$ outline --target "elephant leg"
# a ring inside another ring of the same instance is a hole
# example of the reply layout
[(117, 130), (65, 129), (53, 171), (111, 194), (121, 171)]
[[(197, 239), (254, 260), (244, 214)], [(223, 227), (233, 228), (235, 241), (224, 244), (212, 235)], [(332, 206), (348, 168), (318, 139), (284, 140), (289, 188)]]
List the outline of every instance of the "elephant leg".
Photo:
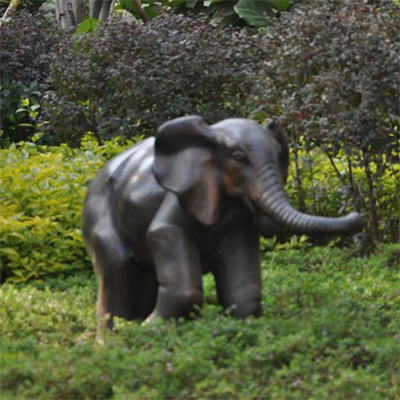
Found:
[(194, 310), (195, 306), (202, 304), (202, 276), (199, 252), (194, 239), (188, 234), (193, 231), (193, 223), (190, 217), (182, 211), (177, 198), (174, 194), (168, 193), (165, 198), (148, 231), (147, 240), (155, 263), (157, 278), (159, 283), (156, 307), (145, 322), (150, 322), (156, 318), (173, 318), (186, 317)]
[(105, 217), (101, 220), (102, 226), (94, 227), (91, 237), (91, 258), (99, 281), (97, 305), (98, 327), (99, 331), (105, 327), (112, 328), (112, 318), (116, 316), (127, 319), (145, 319), (153, 310), (156, 300), (158, 283), (156, 277), (154, 266), (141, 263), (137, 260), (120, 236), (117, 230), (113, 228), (112, 220)]
[(115, 316), (129, 320), (136, 319), (144, 319), (153, 311), (156, 301), (158, 283), (154, 271), (149, 271), (141, 265), (138, 265), (134, 262), (119, 263), (118, 267), (113, 267), (99, 275), (99, 284), (97, 306), (97, 314), (100, 322), (103, 319), (107, 327), (112, 327), (112, 318)]
[(221, 241), (213, 270), (216, 282), (217, 292), (219, 303), (226, 309), (230, 309), (233, 316), (242, 319), (252, 315), (258, 317), (261, 313), (261, 277), (259, 243), (259, 234), (250, 223), (245, 223), (242, 225), (230, 230), (229, 234)]

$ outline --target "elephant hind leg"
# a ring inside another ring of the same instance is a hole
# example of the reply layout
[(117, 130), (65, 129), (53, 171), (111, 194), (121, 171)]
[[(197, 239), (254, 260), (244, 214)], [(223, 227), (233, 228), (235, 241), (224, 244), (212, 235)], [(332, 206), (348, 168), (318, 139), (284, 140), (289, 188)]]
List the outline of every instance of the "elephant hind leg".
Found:
[(158, 285), (154, 266), (139, 262), (109, 222), (106, 229), (98, 227), (94, 227), (89, 237), (90, 241), (88, 248), (98, 280), (97, 316), (98, 320), (98, 334), (105, 327), (112, 328), (114, 315), (128, 320), (137, 319), (143, 320), (153, 311), (156, 302)]

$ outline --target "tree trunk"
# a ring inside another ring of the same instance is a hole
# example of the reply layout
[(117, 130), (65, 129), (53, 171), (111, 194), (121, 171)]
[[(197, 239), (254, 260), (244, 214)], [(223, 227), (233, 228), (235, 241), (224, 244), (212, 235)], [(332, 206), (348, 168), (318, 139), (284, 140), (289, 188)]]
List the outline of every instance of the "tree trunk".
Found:
[(75, 29), (85, 18), (85, 8), (84, 0), (55, 0), (56, 14), (56, 18), (60, 25), (61, 25), (62, 29), (70, 31)]
[(110, 15), (111, 9), (112, 0), (92, 0), (90, 8), (90, 18), (98, 19), (103, 21), (108, 19), (109, 15)]
[(79, 25), (85, 18), (85, 1), (83, 0), (72, 0), (73, 11), (75, 16), (76, 25)]
[(103, 21), (107, 20), (110, 14), (112, 0), (103, 0), (103, 2), (100, 13), (99, 18), (99, 19)]
[(92, 0), (90, 6), (90, 18), (99, 19), (100, 14), (102, 6), (102, 0)]
[(67, 10), (67, 6), (65, 0), (55, 0), (56, 16), (56, 18), (58, 22), (64, 30), (70, 30), (73, 26), (72, 22), (70, 18), (70, 14)]

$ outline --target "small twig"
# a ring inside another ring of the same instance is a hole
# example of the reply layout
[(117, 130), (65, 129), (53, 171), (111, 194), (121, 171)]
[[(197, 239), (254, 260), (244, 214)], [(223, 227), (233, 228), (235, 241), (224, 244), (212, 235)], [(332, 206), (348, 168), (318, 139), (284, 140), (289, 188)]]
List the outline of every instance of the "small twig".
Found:
[(345, 184), (345, 181), (343, 177), (337, 167), (331, 155), (325, 149), (325, 154), (328, 156), (329, 160), (335, 171), (338, 177), (342, 183), (343, 184)]

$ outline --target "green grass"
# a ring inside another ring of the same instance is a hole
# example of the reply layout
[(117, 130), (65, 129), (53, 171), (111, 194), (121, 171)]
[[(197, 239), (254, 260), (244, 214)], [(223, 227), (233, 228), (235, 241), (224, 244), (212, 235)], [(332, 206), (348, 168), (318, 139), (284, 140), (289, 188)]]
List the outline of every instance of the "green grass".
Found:
[(369, 257), (357, 258), (352, 250), (326, 247), (292, 249), (269, 253), (263, 261), (263, 318), (238, 321), (224, 314), (216, 304), (214, 283), (210, 275), (205, 277), (206, 303), (199, 318), (189, 321), (169, 321), (143, 326), (136, 322), (117, 320), (117, 332), (108, 333), (104, 347), (95, 343), (95, 311), (96, 281), (90, 272), (77, 276), (61, 277), (24, 284), (4, 284), (0, 290), (1, 324), (1, 398), (83, 399), (88, 398), (181, 398), (352, 399), (394, 399), (399, 397), (399, 341), (400, 337), (398, 303), (399, 245), (387, 245)]

